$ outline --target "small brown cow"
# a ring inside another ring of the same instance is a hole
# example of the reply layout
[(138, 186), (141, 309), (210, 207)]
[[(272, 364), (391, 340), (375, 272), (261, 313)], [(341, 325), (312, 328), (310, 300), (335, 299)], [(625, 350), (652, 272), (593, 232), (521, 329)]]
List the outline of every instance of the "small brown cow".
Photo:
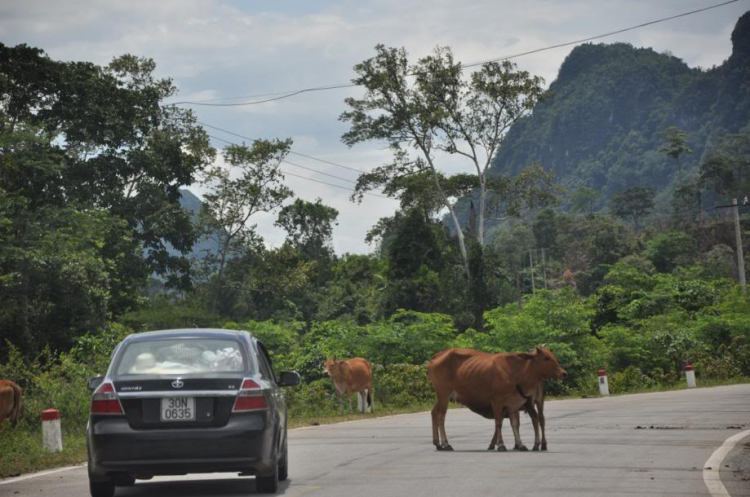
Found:
[(346, 394), (349, 400), (349, 412), (352, 412), (351, 394), (358, 394), (361, 405), (361, 412), (373, 412), (373, 394), (374, 396), (372, 369), (371, 364), (365, 359), (360, 357), (356, 357), (348, 360), (336, 360), (329, 358), (325, 362), (325, 370), (331, 378), (338, 394), (341, 412), (343, 413), (343, 395)]
[(8, 380), (0, 380), (0, 423), (7, 419), (10, 420), (11, 426), (15, 426), (22, 411), (22, 390), (15, 382)]
[[(503, 417), (509, 417), (514, 434), (516, 450), (527, 450), (521, 440), (519, 430), (519, 411), (523, 409), (529, 413), (536, 427), (538, 422), (534, 405), (540, 397), (538, 390), (543, 380), (562, 377), (567, 374), (550, 351), (544, 347), (538, 347), (531, 353), (502, 353), (492, 354), (469, 349), (448, 349), (433, 356), (428, 365), (429, 376), (437, 394), (437, 401), (432, 411), (433, 442), (438, 450), (453, 450), (448, 442), (445, 430), (445, 420), (449, 400), (453, 394), (456, 400), (478, 414), (495, 420), (495, 435), (492, 442), (497, 442), (497, 450), (505, 450), (501, 432)], [(538, 449), (538, 431), (535, 443)]]

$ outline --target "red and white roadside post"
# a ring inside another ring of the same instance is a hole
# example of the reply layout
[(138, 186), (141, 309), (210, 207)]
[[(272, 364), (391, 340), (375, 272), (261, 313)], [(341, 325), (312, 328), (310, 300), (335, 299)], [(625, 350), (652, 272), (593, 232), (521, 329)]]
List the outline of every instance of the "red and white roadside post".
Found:
[(599, 369), (597, 373), (598, 374), (598, 378), (600, 393), (603, 396), (609, 396), (608, 382), (606, 373), (604, 369)]
[(48, 409), (41, 412), (42, 425), (43, 443), (44, 448), (50, 452), (54, 453), (62, 450), (62, 441), (60, 420), (61, 418), (60, 411), (55, 409)]
[(684, 369), (688, 388), (695, 388), (696, 386), (695, 373), (692, 365), (686, 365)]

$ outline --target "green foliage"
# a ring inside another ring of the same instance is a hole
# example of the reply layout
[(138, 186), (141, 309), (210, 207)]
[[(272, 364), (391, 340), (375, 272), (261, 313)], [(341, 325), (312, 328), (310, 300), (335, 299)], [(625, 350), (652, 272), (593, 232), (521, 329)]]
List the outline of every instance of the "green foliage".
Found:
[(695, 253), (695, 242), (688, 234), (681, 232), (672, 231), (665, 233), (657, 234), (646, 243), (645, 255), (654, 265), (659, 272), (666, 273), (673, 271), (676, 267), (689, 265)]
[(166, 298), (158, 298), (137, 310), (123, 315), (118, 319), (123, 325), (138, 332), (143, 331), (204, 327), (213, 328), (220, 327), (222, 320), (220, 316), (207, 312), (205, 308), (185, 303), (174, 302)]
[[(205, 232), (218, 237), (217, 271), (214, 291), (210, 309), (214, 313), (223, 290), (224, 269), (228, 259), (243, 250), (256, 237), (253, 225), (249, 224), (250, 219), (258, 213), (275, 211), (284, 201), (293, 195), (292, 191), (283, 184), (284, 176), (278, 167), (291, 150), (292, 140), (255, 140), (251, 146), (244, 145), (228, 145), (223, 152), (225, 164), (215, 165), (205, 172), (204, 184), (209, 190), (204, 196), (204, 201), (199, 218)], [(239, 176), (232, 175), (232, 170), (239, 171)]]
[(114, 59), (108, 66), (51, 60), (42, 51), (22, 45), (10, 47), (0, 44), (0, 86), (3, 95), (12, 100), (0, 108), (0, 191), (4, 195), (0, 205), (4, 250), (0, 251), (0, 275), (4, 279), (0, 294), (5, 308), (0, 318), (0, 335), (21, 343), (29, 356), (37, 353), (46, 345), (66, 350), (76, 336), (99, 329), (107, 318), (119, 315), (137, 305), (141, 290), (152, 272), (162, 276), (169, 285), (186, 289), (190, 286), (189, 265), (184, 256), (197, 237), (187, 213), (179, 207), (180, 187), (191, 184), (197, 172), (213, 159), (213, 151), (190, 111), (160, 104), (177, 91), (171, 80), (154, 78), (154, 61), (127, 55)]
[(570, 288), (554, 292), (541, 291), (529, 298), (522, 308), (512, 303), (486, 312), (487, 333), (469, 332), (462, 334), (456, 345), (482, 349), (489, 351), (510, 351), (525, 352), (539, 345), (546, 343), (569, 373), (568, 385), (576, 385), (586, 372), (597, 369), (604, 359), (604, 350), (600, 341), (591, 334), (590, 327), (593, 313)]
[(373, 367), (374, 388), (376, 402), (390, 406), (401, 407), (420, 404), (426, 404), (434, 401), (435, 395), (424, 364), (419, 365), (413, 364), (392, 364), (386, 367), (378, 365)]
[(654, 209), (654, 190), (649, 187), (639, 187), (629, 188), (612, 196), (611, 202), (613, 214), (624, 219), (632, 220), (636, 231), (639, 229), (640, 221)]
[(241, 324), (230, 322), (224, 324), (222, 328), (248, 331), (261, 341), (267, 349), (274, 364), (275, 372), (294, 370), (300, 353), (300, 336), (303, 329), (302, 323), (296, 322), (276, 323), (271, 320), (261, 322), (249, 321)]
[(611, 374), (608, 379), (609, 386), (612, 393), (621, 393), (637, 391), (650, 388), (656, 383), (652, 378), (646, 375), (638, 368), (634, 366), (629, 366), (622, 371)]
[(304, 253), (313, 260), (329, 259), (333, 254), (331, 246), (331, 238), (334, 224), (338, 214), (337, 210), (327, 206), (318, 198), (315, 203), (308, 202), (298, 198), (291, 204), (280, 209), (277, 220), (276, 225), (286, 230), (288, 235), (287, 242)]

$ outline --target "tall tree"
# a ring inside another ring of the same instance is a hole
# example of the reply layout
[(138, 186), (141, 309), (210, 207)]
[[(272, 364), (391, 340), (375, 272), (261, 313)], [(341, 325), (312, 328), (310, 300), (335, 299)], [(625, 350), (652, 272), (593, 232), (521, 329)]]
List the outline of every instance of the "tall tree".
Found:
[[(50, 265), (47, 280), (35, 278), (37, 262), (43, 262), (43, 253), (55, 254), (51, 240), (77, 232), (80, 240), (65, 239), (64, 250), (85, 258), (91, 271), (78, 274), (106, 294), (103, 315), (114, 316), (136, 305), (148, 277), (154, 272), (165, 277), (171, 285), (189, 285), (188, 262), (183, 255), (172, 255), (170, 247), (185, 255), (196, 239), (188, 215), (179, 208), (180, 187), (192, 183), (197, 173), (214, 158), (206, 133), (197, 126), (192, 112), (161, 103), (177, 91), (171, 80), (154, 78), (155, 65), (152, 60), (125, 55), (102, 67), (90, 63), (53, 61), (43, 51), (23, 45), (8, 47), (0, 43), (0, 189), (9, 202), (2, 217), (8, 221), (8, 250), (0, 254), (0, 274), (12, 274), (14, 283), (3, 297), (18, 318), (10, 317), (0, 327), (18, 330), (32, 349), (45, 343), (48, 334), (91, 331), (92, 324), (85, 325), (63, 320), (49, 328), (35, 325), (36, 311), (60, 304), (54, 291), (44, 292), (44, 286), (59, 277), (52, 270), (68, 271), (73, 267)], [(96, 224), (98, 232), (91, 234), (81, 227)], [(104, 270), (106, 277), (101, 279), (94, 267)]]
[(654, 190), (649, 187), (632, 187), (612, 196), (612, 213), (620, 218), (632, 220), (636, 232), (640, 226), (640, 221), (654, 209)]
[(351, 123), (351, 128), (341, 139), (350, 146), (367, 140), (381, 140), (387, 142), (394, 154), (393, 162), (359, 178), (357, 189), (359, 193), (407, 176), (427, 172), (434, 186), (434, 194), (448, 211), (457, 237), (465, 271), (469, 275), (469, 256), (460, 223), (453, 206), (452, 192), (447, 188), (438, 163), (441, 154), (459, 156), (467, 160), (475, 172), (473, 186), (479, 190), (479, 216), (477, 234), (479, 243), (483, 244), (488, 192), (490, 188), (487, 170), (508, 128), (531, 110), (542, 95), (542, 79), (516, 69), (515, 65), (509, 62), (485, 64), (467, 80), (463, 77), (463, 66), (455, 61), (449, 48), (437, 48), (434, 53), (410, 66), (405, 50), (377, 45), (375, 56), (354, 67), (358, 75), (352, 82), (365, 88), (367, 93), (361, 98), (350, 97), (345, 101), (351, 109), (341, 115), (341, 120)]
[(678, 177), (681, 185), (683, 182), (683, 178), (682, 167), (680, 161), (680, 157), (685, 154), (692, 154), (693, 150), (687, 145), (687, 133), (675, 126), (670, 126), (660, 134), (665, 143), (659, 150), (659, 152), (663, 153), (675, 160), (678, 171)]
[[(225, 164), (216, 164), (207, 171), (203, 182), (210, 191), (204, 197), (200, 218), (207, 234), (216, 238), (218, 243), (218, 265), (214, 292), (211, 307), (214, 312), (221, 293), (225, 266), (229, 258), (240, 251), (255, 235), (255, 226), (248, 223), (256, 213), (273, 211), (281, 206), (284, 201), (293, 195), (292, 191), (283, 184), (284, 177), (279, 167), (291, 148), (291, 140), (282, 140), (257, 140), (249, 147), (244, 144), (227, 146), (224, 151)], [(233, 174), (234, 167), (240, 175)]]
[(729, 134), (721, 137), (718, 142), (709, 152), (706, 159), (701, 165), (701, 173), (700, 180), (704, 187), (710, 188), (726, 200), (734, 198), (742, 199), (750, 193), (750, 134)]
[(305, 201), (297, 198), (293, 203), (282, 208), (279, 212), (276, 225), (283, 228), (287, 233), (287, 242), (296, 249), (304, 253), (313, 260), (318, 261), (329, 258), (333, 255), (331, 244), (332, 233), (338, 213), (336, 209), (326, 206), (319, 197), (314, 203)]

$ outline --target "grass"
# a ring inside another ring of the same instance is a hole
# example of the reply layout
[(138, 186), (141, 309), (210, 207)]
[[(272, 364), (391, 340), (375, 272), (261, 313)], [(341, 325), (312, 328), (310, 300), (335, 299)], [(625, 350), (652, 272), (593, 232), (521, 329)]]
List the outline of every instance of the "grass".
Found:
[[(63, 451), (51, 455), (42, 446), (42, 437), (40, 428), (22, 425), (15, 429), (5, 425), (0, 432), (0, 478), (7, 478), (51, 468), (82, 463), (86, 461), (86, 442), (83, 430), (65, 430), (63, 437)], [(376, 411), (372, 414), (357, 413), (338, 415), (331, 414), (290, 416), (288, 424), (290, 429), (329, 424), (402, 414), (422, 412), (431, 409), (432, 404), (417, 404), (404, 407), (386, 407), (376, 404)], [(685, 382), (666, 385), (660, 384), (648, 388), (638, 389), (620, 393), (612, 393), (613, 396), (640, 393), (682, 390), (688, 389)], [(727, 380), (698, 380), (698, 388), (750, 383), (750, 378), (736, 378)], [(549, 398), (549, 400), (586, 398), (598, 397), (598, 392), (583, 393)]]
[(86, 441), (84, 432), (66, 432), (63, 436), (63, 451), (52, 454), (43, 449), (41, 430), (27, 427), (10, 428), (6, 425), (0, 433), (0, 478), (6, 478), (50, 468), (78, 464), (86, 461)]

